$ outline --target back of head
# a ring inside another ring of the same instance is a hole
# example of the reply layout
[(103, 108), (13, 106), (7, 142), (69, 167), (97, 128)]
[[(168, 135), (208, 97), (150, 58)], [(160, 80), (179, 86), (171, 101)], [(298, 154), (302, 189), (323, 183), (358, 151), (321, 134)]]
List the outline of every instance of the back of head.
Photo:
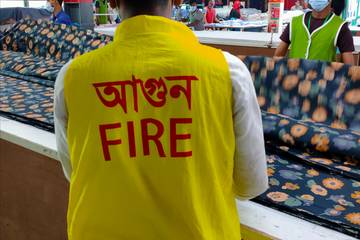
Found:
[[(123, 0), (110, 0), (110, 5), (113, 7), (113, 6), (114, 5), (122, 10), (121, 11), (125, 12), (127, 16), (146, 15), (154, 15), (155, 12), (159, 12), (159, 10), (164, 9), (168, 6), (170, 2), (172, 3), (175, 1), (169, 0), (149, 0), (145, 1)], [(115, 2), (113, 4), (111, 2)]]
[(127, 8), (132, 9), (146, 10), (154, 8), (165, 5), (170, 1), (168, 0), (151, 0), (143, 1), (125, 0), (118, 0), (116, 1), (121, 2), (126, 5)]

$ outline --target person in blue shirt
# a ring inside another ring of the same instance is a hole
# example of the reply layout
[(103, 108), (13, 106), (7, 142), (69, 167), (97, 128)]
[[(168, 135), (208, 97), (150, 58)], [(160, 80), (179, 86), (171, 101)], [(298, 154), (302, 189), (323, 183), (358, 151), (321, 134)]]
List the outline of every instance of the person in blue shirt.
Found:
[(63, 0), (47, 0), (47, 10), (51, 12), (52, 12), (52, 20), (57, 24), (61, 24), (72, 25), (72, 22), (69, 16), (63, 11), (62, 6)]
[(177, 21), (185, 22), (187, 21), (189, 17), (189, 13), (187, 9), (183, 9), (181, 5), (181, 1), (177, 1), (179, 2), (174, 3), (173, 11), (172, 13), (173, 19), (175, 19)]

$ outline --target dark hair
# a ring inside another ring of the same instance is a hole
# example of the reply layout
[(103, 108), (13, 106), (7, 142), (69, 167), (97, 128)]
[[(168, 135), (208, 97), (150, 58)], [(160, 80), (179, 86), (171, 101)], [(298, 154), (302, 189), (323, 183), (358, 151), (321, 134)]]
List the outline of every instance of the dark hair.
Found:
[(197, 0), (190, 0), (189, 3), (191, 5), (194, 3), (198, 3)]
[(57, 2), (58, 2), (60, 6), (62, 6), (63, 0), (57, 0)]
[[(127, 11), (128, 11), (135, 14), (133, 15), (137, 15), (138, 13), (143, 14), (141, 13), (146, 13), (155, 9), (160, 6), (166, 6), (169, 0), (149, 0), (144, 3), (144, 1), (134, 0), (121, 0), (125, 3)], [(115, 0), (118, 2), (120, 2), (120, 0)]]
[(345, 0), (333, 0), (331, 6), (332, 7), (335, 14), (339, 16), (340, 16), (343, 11), (344, 11), (345, 7)]

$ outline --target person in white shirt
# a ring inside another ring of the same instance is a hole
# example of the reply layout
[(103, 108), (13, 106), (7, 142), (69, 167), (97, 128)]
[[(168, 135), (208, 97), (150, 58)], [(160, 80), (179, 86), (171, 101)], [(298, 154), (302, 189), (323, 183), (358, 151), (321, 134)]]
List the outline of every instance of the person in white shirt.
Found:
[(115, 34), (114, 42), (105, 47), (79, 57), (64, 66), (58, 76), (55, 86), (54, 109), (55, 131), (59, 155), (66, 176), (70, 181), (68, 218), (69, 240), (94, 239), (98, 240), (123, 238), (135, 240), (150, 239), (240, 239), (240, 224), (234, 198), (246, 200), (256, 197), (268, 189), (268, 180), (261, 114), (250, 73), (240, 59), (228, 53), (200, 44), (192, 31), (182, 23), (170, 20), (173, 0), (150, 0), (145, 6), (131, 0), (116, 0), (124, 20), (119, 26)]
[[(236, 163), (237, 168), (234, 169), (234, 174), (239, 184), (245, 186), (243, 199), (250, 199), (259, 195), (267, 189), (267, 176), (263, 173), (266, 168), (266, 164), (261, 113), (258, 105), (256, 95), (250, 74), (247, 68), (240, 59), (224, 51), (224, 55), (229, 66), (229, 70), (233, 88), (233, 112), (234, 128), (236, 135), (237, 149), (237, 153), (234, 160)], [(71, 62), (69, 62), (63, 67), (58, 76), (56, 81), (54, 102), (55, 100), (55, 119), (56, 135), (59, 157), (61, 161), (66, 178), (70, 180), (72, 170), (71, 167), (67, 141), (67, 111), (64, 99), (64, 80), (66, 72)]]

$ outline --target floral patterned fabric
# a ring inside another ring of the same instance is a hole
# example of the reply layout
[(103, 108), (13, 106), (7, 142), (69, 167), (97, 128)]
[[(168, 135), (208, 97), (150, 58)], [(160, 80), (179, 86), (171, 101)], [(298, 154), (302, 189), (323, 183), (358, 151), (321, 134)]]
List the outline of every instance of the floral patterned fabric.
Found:
[(112, 41), (112, 37), (100, 34), (90, 30), (82, 30), (75, 26), (69, 26), (62, 24), (53, 24), (52, 22), (44, 20), (39, 20), (35, 21), (30, 19), (26, 19), (19, 22), (5, 34), (5, 36), (0, 40), (1, 44), (1, 50), (5, 51), (22, 52), (29, 55), (42, 57), (48, 59), (52, 59), (59, 62), (64, 63), (77, 56), (90, 51), (104, 46)]
[(360, 132), (339, 129), (334, 129), (323, 124), (315, 123), (307, 121), (295, 120), (289, 117), (278, 114), (274, 114), (262, 112), (263, 125), (265, 135), (272, 147), (281, 151), (285, 151), (292, 155), (310, 163), (326, 167), (333, 171), (360, 179)]
[(360, 131), (360, 67), (352, 67), (339, 63), (327, 63), (318, 61), (278, 58), (250, 57), (241, 57), (251, 72), (254, 82), (260, 106), (265, 111), (277, 114), (279, 113), (299, 120), (304, 119), (308, 119), (331, 126), (335, 128), (350, 129)]
[(330, 171), (325, 171), (316, 165), (309, 165), (295, 160), (278, 152), (274, 153), (269, 149), (267, 149), (268, 159), (268, 169), (270, 188), (265, 194), (255, 199), (256, 202), (272, 207), (281, 211), (286, 212), (313, 222), (317, 224), (332, 228), (355, 237), (359, 238), (359, 220), (360, 215), (359, 211), (360, 199), (360, 181), (339, 175), (333, 175)]
[(35, 126), (42, 129), (53, 132), (54, 131), (53, 112), (53, 100), (54, 88), (41, 84), (6, 76), (0, 74), (0, 115)]
[(33, 82), (39, 82), (46, 85), (50, 86), (54, 86), (55, 81), (58, 73), (62, 67), (63, 64), (52, 59), (46, 59), (41, 57), (37, 57), (20, 52), (4, 51), (0, 51), (0, 74), (16, 77), (16, 78), (26, 80)]
[(112, 37), (100, 34), (90, 30), (82, 30), (74, 26), (58, 25), (45, 20), (36, 20), (24, 19), (17, 23), (10, 29), (4, 33), (4, 36), (0, 40), (0, 115), (10, 118), (50, 131), (54, 131), (53, 120), (53, 89), (56, 77), (62, 66), (69, 60), (82, 54), (106, 45), (112, 41)]
[(268, 161), (268, 172), (270, 180), (270, 187), (267, 192), (254, 200), (260, 203), (342, 232), (360, 239), (360, 68), (337, 63), (279, 58), (272, 59), (261, 57), (241, 57), (251, 72), (261, 108)]

